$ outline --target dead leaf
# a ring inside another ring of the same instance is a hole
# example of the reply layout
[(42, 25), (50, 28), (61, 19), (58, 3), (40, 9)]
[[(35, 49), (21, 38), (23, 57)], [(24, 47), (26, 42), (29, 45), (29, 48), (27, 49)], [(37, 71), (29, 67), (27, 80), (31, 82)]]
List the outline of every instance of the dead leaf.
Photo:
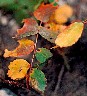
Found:
[(22, 59), (17, 59), (12, 62), (9, 63), (11, 64), (7, 67), (9, 68), (8, 73), (7, 72), (8, 77), (11, 77), (11, 79), (16, 80), (24, 78), (27, 72), (30, 67), (30, 65), (26, 60)]
[(55, 44), (62, 48), (62, 47), (66, 47), (71, 46), (76, 43), (81, 36), (84, 26), (85, 25), (81, 22), (75, 22), (71, 24), (69, 24), (71, 25), (66, 28), (64, 29), (66, 30), (62, 30), (64, 31), (60, 33), (57, 37), (55, 41)]
[(54, 21), (60, 24), (62, 24), (68, 21), (66, 20), (71, 17), (73, 14), (73, 10), (70, 6), (65, 4), (66, 5), (63, 5), (59, 6), (51, 16), (50, 19), (50, 21)]
[(30, 40), (26, 39), (23, 39), (18, 41), (19, 42), (19, 46), (15, 49), (12, 51), (8, 51), (6, 48), (5, 50), (4, 57), (17, 57), (27, 55), (31, 53), (34, 49), (34, 42)]
[(54, 4), (46, 4), (42, 3), (38, 8), (38, 9), (34, 11), (34, 15), (36, 19), (41, 21), (42, 22), (46, 22), (50, 19), (49, 18), (54, 11), (59, 7), (57, 6), (52, 5)]
[(24, 24), (22, 28), (17, 30), (17, 35), (20, 35), (28, 32), (32, 32), (32, 33), (36, 31), (37, 31), (38, 24), (37, 23), (35, 20), (31, 18), (26, 18), (28, 19), (25, 19), (22, 21)]
[(57, 32), (53, 32), (53, 31), (44, 27), (40, 27), (39, 33), (42, 37), (46, 39), (52, 43), (55, 43), (55, 41), (57, 37), (58, 33), (59, 34), (58, 30)]

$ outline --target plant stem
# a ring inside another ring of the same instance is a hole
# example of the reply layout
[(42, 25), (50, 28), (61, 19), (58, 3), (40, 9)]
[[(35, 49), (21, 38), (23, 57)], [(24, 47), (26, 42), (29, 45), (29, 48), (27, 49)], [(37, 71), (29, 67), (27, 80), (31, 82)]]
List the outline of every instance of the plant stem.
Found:
[(57, 48), (57, 49), (59, 53), (62, 57), (64, 61), (64, 64), (68, 71), (70, 70), (70, 67), (68, 63), (68, 59), (66, 55), (65, 54), (67, 53), (65, 53), (63, 48)]
[(64, 60), (64, 64), (69, 71), (70, 69), (70, 67), (68, 63), (68, 58), (64, 55), (66, 54), (62, 54), (62, 56)]
[(38, 38), (38, 34), (36, 34), (36, 37), (34, 47), (34, 51), (31, 62), (30, 66), (30, 70), (29, 68), (27, 75), (26, 76), (26, 85), (29, 90), (29, 83), (30, 73), (32, 69), (32, 66), (34, 61), (36, 50), (37, 42)]
[(26, 89), (24, 85), (24, 84), (13, 81), (5, 80), (4, 78), (0, 77), (0, 79), (1, 79), (3, 83), (7, 83), (11, 85), (12, 85), (23, 88), (24, 89)]
[(61, 81), (64, 71), (64, 66), (63, 64), (59, 74), (58, 79), (58, 81), (54, 91), (52, 95), (53, 96), (57, 96), (57, 91), (58, 91), (60, 87)]

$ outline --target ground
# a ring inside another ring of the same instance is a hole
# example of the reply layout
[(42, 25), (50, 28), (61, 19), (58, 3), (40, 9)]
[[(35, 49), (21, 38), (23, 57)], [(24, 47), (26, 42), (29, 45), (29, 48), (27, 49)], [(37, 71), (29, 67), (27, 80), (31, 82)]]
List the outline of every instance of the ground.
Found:
[[(72, 46), (65, 49), (66, 50), (67, 50), (66, 56), (68, 60), (68, 62), (70, 66), (70, 71), (67, 70), (67, 68), (63, 67), (64, 61), (62, 57), (57, 51), (52, 49), (51, 51), (53, 54), (53, 56), (42, 69), (46, 76), (47, 80), (47, 86), (45, 92), (45, 96), (87, 96), (87, 59), (87, 31), (87, 23), (84, 28), (82, 36), (77, 43)], [(4, 10), (1, 10), (0, 13), (0, 63), (2, 66), (2, 68), (6, 74), (7, 70), (7, 67), (10, 61), (12, 61), (16, 58), (5, 58), (3, 57), (4, 49), (6, 49), (6, 48), (10, 50), (15, 48), (18, 44), (16, 39), (10, 38), (13, 37), (16, 32), (16, 28), (17, 30), (19, 26), (18, 25), (14, 19), (14, 18), (11, 17), (11, 14), (7, 14), (2, 11)], [(83, 20), (87, 19), (87, 1), (85, 0), (62, 0), (64, 3), (64, 1), (70, 4), (73, 8), (75, 12), (75, 16), (72, 18), (76, 19)], [(14, 86), (0, 80), (0, 89), (3, 88), (7, 88), (11, 90), (13, 92), (18, 96), (41, 96), (41, 95), (31, 88), (29, 90), (25, 88), (21, 88), (21, 86), (17, 87), (18, 86)], [(48, 48), (53, 45), (47, 41), (39, 36), (38, 45), (39, 48), (41, 46), (48, 47)], [(4, 77), (4, 72), (2, 75), (2, 71), (0, 71), (0, 76)], [(27, 61), (28, 60), (29, 61), (31, 59), (27, 59), (30, 57), (25, 57)], [(6, 75), (5, 78), (5, 79), (9, 79)], [(62, 76), (61, 77), (61, 72), (63, 72)], [(19, 82), (25, 82), (23, 81), (25, 80), (21, 81)], [(59, 85), (61, 86), (57, 87), (59, 83)], [(60, 80), (60, 85), (59, 82), (59, 78)]]

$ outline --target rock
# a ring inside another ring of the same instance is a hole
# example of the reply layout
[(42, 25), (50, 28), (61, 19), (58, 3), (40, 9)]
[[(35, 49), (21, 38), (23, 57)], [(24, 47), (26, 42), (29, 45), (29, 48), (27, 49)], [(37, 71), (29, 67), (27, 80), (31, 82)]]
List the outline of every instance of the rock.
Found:
[(6, 88), (2, 88), (0, 91), (0, 96), (18, 96), (15, 94), (10, 90)]

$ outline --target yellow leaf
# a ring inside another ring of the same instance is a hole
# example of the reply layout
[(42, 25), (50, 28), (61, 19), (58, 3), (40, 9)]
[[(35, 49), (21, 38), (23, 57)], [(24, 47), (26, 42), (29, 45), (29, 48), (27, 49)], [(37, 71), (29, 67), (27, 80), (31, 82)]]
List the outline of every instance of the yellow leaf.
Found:
[(64, 25), (57, 24), (53, 22), (49, 22), (45, 24), (45, 27), (53, 31), (54, 32), (58, 32), (59, 31), (60, 32), (66, 28), (66, 26)]
[(66, 20), (71, 17), (73, 13), (73, 9), (68, 5), (64, 4), (66, 5), (63, 5), (59, 6), (51, 16), (50, 19), (50, 21), (55, 21), (60, 24), (62, 24), (68, 21)]
[(15, 49), (12, 51), (7, 51), (9, 50), (5, 49), (4, 57), (15, 57), (27, 55), (31, 53), (34, 49), (34, 42), (30, 40), (26, 39), (21, 39), (23, 40), (18, 40), (19, 44), (19, 46)]
[(7, 67), (9, 68), (8, 73), (7, 72), (8, 77), (11, 77), (11, 79), (16, 80), (24, 78), (27, 72), (30, 67), (30, 65), (26, 60), (22, 59), (17, 59), (12, 62), (9, 63), (11, 64)]
[(60, 33), (57, 37), (55, 41), (55, 44), (62, 48), (62, 47), (66, 47), (71, 46), (76, 43), (81, 36), (83, 30), (84, 24), (81, 22), (75, 22), (73, 23), (64, 30), (62, 30), (64, 31)]
[(47, 23), (46, 22), (45, 27), (53, 31), (54, 32), (56, 32), (57, 30), (57, 33), (60, 27), (60, 25), (58, 24), (53, 23), (55, 22), (50, 22), (52, 23)]

